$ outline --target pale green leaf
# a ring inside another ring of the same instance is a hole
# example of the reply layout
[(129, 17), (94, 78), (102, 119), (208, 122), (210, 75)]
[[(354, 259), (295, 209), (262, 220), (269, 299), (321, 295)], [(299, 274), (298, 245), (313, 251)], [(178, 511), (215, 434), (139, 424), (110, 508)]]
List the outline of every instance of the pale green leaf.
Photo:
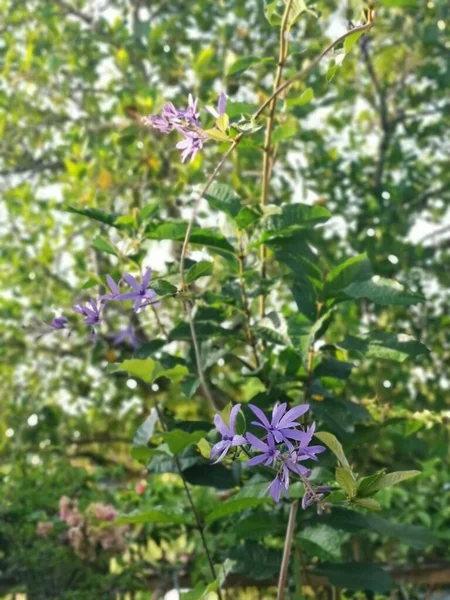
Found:
[(331, 452), (337, 457), (342, 466), (349, 467), (349, 464), (344, 452), (342, 445), (334, 435), (328, 432), (316, 432), (314, 435), (328, 447)]

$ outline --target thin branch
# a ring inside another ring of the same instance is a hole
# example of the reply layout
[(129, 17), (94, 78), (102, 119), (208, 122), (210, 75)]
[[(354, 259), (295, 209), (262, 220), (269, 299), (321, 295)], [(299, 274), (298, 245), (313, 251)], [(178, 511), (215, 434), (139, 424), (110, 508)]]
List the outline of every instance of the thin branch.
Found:
[[(276, 95), (270, 103), (270, 110), (266, 128), (263, 152), (262, 182), (260, 203), (263, 210), (267, 204), (271, 171), (271, 144), (277, 100)], [(280, 31), (280, 37), (279, 58), (273, 86), (274, 92), (280, 85), (284, 66), (288, 56), (288, 45), (287, 34), (289, 26), (289, 16), (293, 0), (287, 0), (282, 20)], [(263, 243), (260, 248), (260, 269), (261, 279), (266, 279), (266, 264), (267, 248)], [(261, 317), (265, 317), (265, 306), (266, 296), (263, 291), (260, 297), (260, 313)]]
[(295, 528), (296, 518), (298, 507), (298, 500), (291, 503), (290, 508), (288, 524), (286, 532), (284, 548), (280, 573), (278, 583), (277, 600), (283, 600), (284, 598), (290, 558), (292, 544)]
[(247, 340), (252, 349), (256, 367), (257, 370), (260, 366), (260, 362), (257, 350), (257, 345), (251, 327), (251, 317), (246, 286), (244, 272), (244, 264), (245, 258), (244, 249), (242, 241), (242, 234), (239, 230), (237, 234), (239, 253), (238, 257), (239, 267), (239, 277), (241, 292), (241, 296), (244, 314), (245, 326), (245, 332)]
[[(213, 561), (207, 543), (203, 526), (188, 486), (182, 471), (180, 462), (178, 456), (175, 456), (175, 461), (178, 471), (183, 483), (184, 488), (196, 522), (196, 525), (201, 537), (203, 546), (205, 551), (212, 576), (214, 581), (217, 577)], [(159, 420), (164, 431), (168, 431), (164, 416), (157, 402), (155, 400), (155, 407)], [(220, 600), (222, 600), (222, 596), (219, 588), (217, 592)]]

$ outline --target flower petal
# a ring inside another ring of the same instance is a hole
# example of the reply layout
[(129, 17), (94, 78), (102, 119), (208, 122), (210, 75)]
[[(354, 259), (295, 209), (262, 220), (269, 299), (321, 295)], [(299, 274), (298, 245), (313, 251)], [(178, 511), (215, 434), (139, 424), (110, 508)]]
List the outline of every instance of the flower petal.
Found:
[(152, 269), (150, 268), (148, 268), (143, 276), (142, 281), (142, 287), (143, 289), (147, 289), (148, 286), (151, 278), (152, 273)]
[(264, 442), (251, 433), (247, 433), (246, 437), (248, 442), (253, 446), (259, 450), (265, 452), (269, 449), (269, 446)]
[(224, 114), (226, 109), (226, 105), (227, 99), (225, 93), (222, 92), (219, 97), (218, 102), (218, 115), (220, 116)]
[(249, 407), (255, 415), (265, 426), (265, 427), (270, 428), (270, 424), (266, 416), (262, 410), (258, 407), (254, 405), (250, 404), (249, 403)]
[(225, 424), (222, 418), (218, 413), (214, 417), (214, 423), (216, 428), (222, 436), (231, 436), (233, 435), (230, 430)]
[(278, 424), (280, 428), (288, 426), (291, 423), (307, 412), (309, 408), (309, 404), (303, 404), (289, 410), (282, 418)]
[(275, 427), (284, 414), (286, 410), (287, 406), (287, 403), (283, 403), (281, 404), (277, 402), (274, 407), (272, 413), (272, 426)]
[(233, 435), (235, 434), (235, 429), (237, 416), (240, 410), (241, 404), (237, 404), (231, 409), (230, 413), (229, 422), (229, 428)]
[(235, 435), (232, 440), (231, 445), (234, 446), (238, 446), (242, 445), (247, 444), (247, 441), (245, 437), (241, 435)]
[(225, 446), (224, 450), (219, 457), (213, 464), (216, 464), (222, 460), (225, 456), (230, 448), (230, 444), (229, 442), (225, 442), (226, 446)]
[(123, 275), (123, 279), (127, 282), (129, 286), (136, 290), (136, 292), (140, 292), (141, 288), (140, 284), (137, 281), (133, 276), (127, 273)]
[(266, 460), (267, 456), (266, 454), (261, 454), (259, 455), (254, 457), (245, 463), (245, 466), (248, 467), (255, 466), (262, 463)]

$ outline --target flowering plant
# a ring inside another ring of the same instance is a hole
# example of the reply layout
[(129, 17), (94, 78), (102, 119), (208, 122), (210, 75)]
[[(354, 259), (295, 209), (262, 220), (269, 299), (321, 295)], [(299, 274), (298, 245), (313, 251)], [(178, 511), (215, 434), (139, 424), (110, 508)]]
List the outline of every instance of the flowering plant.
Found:
[[(366, 406), (341, 397), (340, 383), (351, 375), (353, 354), (402, 361), (406, 355), (428, 353), (422, 343), (390, 334), (358, 331), (342, 340), (342, 307), (363, 302), (408, 306), (424, 301), (423, 295), (375, 273), (365, 253), (336, 262), (321, 257), (322, 242), (317, 228), (332, 216), (322, 203), (295, 203), (280, 182), (274, 193), (270, 187), (281, 142), (292, 136), (284, 112), (277, 113), (278, 100), (287, 94), (308, 76), (331, 51), (339, 49), (344, 59), (359, 38), (373, 27), (373, 13), (369, 10), (362, 25), (352, 27), (294, 74), (282, 79), (288, 52), (289, 33), (299, 16), (288, 0), (280, 24), (280, 53), (272, 92), (264, 95), (261, 106), (241, 112), (223, 91), (214, 109), (189, 95), (186, 109), (166, 102), (159, 113), (141, 117), (146, 135), (157, 143), (166, 135), (183, 137), (176, 144), (184, 164), (189, 158), (194, 170), (217, 151), (212, 144), (217, 141), (220, 158), (194, 200), (189, 220), (176, 219), (151, 205), (127, 218), (114, 218), (113, 223), (129, 246), (98, 239), (95, 247), (115, 257), (116, 277), (102, 273), (100, 293), (72, 307), (99, 346), (106, 340), (121, 345), (122, 360), (110, 360), (109, 372), (129, 374), (131, 387), (139, 385), (154, 401), (133, 442), (132, 454), (151, 474), (178, 474), (193, 518), (187, 523), (180, 514), (157, 513), (168, 523), (195, 527), (207, 558), (211, 578), (204, 591), (219, 594), (228, 572), (239, 568), (230, 548), (213, 544), (205, 530), (218, 520), (256, 508), (288, 517), (282, 559), (278, 561), (278, 599), (284, 598), (300, 498), (307, 519), (322, 518), (336, 509), (380, 510), (381, 505), (375, 495), (381, 490), (416, 475), (418, 471), (372, 472), (356, 459), (349, 461), (339, 438), (351, 446), (348, 432), (372, 417)], [(262, 157), (259, 202), (240, 180), (237, 186), (225, 168), (240, 150)], [(129, 262), (136, 273), (144, 262), (146, 240), (171, 241), (177, 256), (151, 278), (151, 270), (142, 266), (140, 279), (124, 271), (123, 262)], [(179, 390), (192, 409), (187, 420), (175, 419), (171, 404), (173, 389)], [(195, 485), (216, 489), (211, 510), (197, 506), (192, 489)], [(118, 523), (154, 522), (155, 512), (120, 516)], [(109, 335), (110, 315), (128, 318), (126, 327)], [(142, 322), (148, 314), (158, 332), (149, 340)], [(56, 317), (50, 328), (56, 331), (68, 327), (67, 317)], [(221, 231), (204, 223), (209, 216), (217, 225), (219, 212), (225, 223)], [(190, 246), (201, 246), (208, 253), (194, 261)], [(199, 211), (204, 200), (211, 209), (204, 222)], [(167, 317), (167, 307), (176, 307), (174, 323)], [(338, 66), (333, 61), (327, 74), (330, 81)], [(227, 557), (219, 571), (214, 561)], [(223, 489), (232, 498), (223, 503)], [(241, 418), (249, 422), (248, 428), (238, 424)], [(201, 284), (205, 277), (212, 277), (208, 286)], [(82, 545), (78, 531), (73, 540)], [(76, 510), (68, 518), (77, 518)]]

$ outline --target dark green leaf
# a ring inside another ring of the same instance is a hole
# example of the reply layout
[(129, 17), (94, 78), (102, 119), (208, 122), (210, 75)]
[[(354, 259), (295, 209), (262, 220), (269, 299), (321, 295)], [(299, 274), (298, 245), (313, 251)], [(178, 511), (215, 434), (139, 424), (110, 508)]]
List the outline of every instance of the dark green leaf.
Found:
[(343, 290), (347, 295), (353, 298), (365, 298), (377, 304), (384, 305), (398, 305), (407, 306), (423, 302), (426, 300), (424, 296), (418, 293), (411, 292), (399, 283), (393, 280), (386, 279), (377, 275), (366, 281), (355, 281)]
[(414, 358), (422, 354), (426, 355), (430, 352), (425, 345), (411, 337), (405, 334), (401, 334), (397, 335), (381, 331), (373, 331), (364, 336), (357, 337), (353, 336), (347, 336), (344, 341), (338, 344), (341, 348), (358, 353), (368, 358), (375, 358), (384, 359), (402, 362), (408, 358)]
[(213, 182), (204, 196), (212, 208), (223, 211), (233, 218), (237, 216), (241, 208), (241, 200), (234, 190), (228, 185), (216, 182)]
[(103, 252), (117, 256), (118, 252), (114, 246), (106, 239), (102, 237), (98, 236), (94, 239), (93, 246), (93, 247)]
[(210, 523), (219, 519), (221, 519), (233, 514), (261, 505), (264, 501), (263, 499), (253, 498), (241, 498), (231, 500), (223, 504), (208, 514), (205, 519), (206, 523)]
[(391, 578), (388, 572), (377, 565), (360, 562), (354, 563), (322, 564), (313, 571), (318, 574), (328, 578), (331, 584), (337, 587), (352, 590), (368, 590), (382, 594), (389, 592), (391, 588)]
[(325, 298), (335, 297), (341, 291), (355, 281), (367, 281), (372, 275), (372, 268), (366, 254), (361, 254), (345, 261), (330, 271), (327, 275), (324, 288), (324, 294)]
[(186, 273), (186, 281), (190, 284), (196, 280), (202, 277), (211, 276), (213, 272), (213, 263), (209, 261), (203, 260), (193, 265)]

